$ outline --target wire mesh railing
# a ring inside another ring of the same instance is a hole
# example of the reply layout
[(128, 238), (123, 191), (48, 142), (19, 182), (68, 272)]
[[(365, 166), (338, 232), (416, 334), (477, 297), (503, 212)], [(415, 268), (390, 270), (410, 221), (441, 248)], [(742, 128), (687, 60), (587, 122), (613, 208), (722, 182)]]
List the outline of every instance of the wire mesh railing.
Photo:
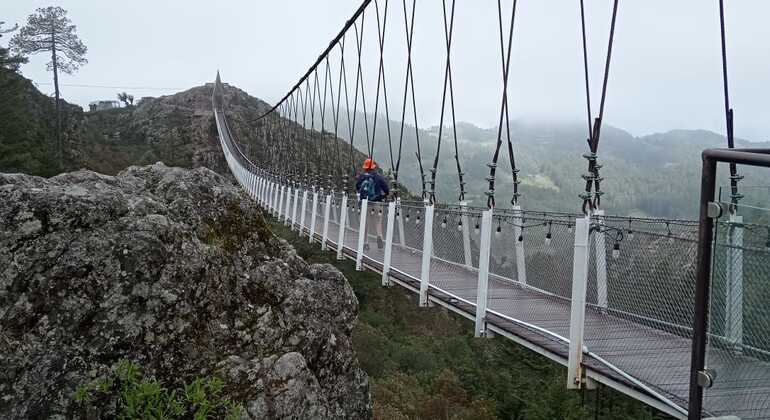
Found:
[[(706, 355), (706, 367), (715, 374), (714, 385), (704, 391), (704, 409), (712, 413), (737, 415), (743, 418), (763, 418), (770, 410), (770, 396), (766, 391), (770, 386), (770, 208), (753, 205), (734, 204), (726, 200), (720, 202), (723, 207), (733, 210), (715, 223), (712, 262)], [(750, 203), (752, 198), (750, 189), (744, 191), (746, 198), (743, 202)]]
[[(296, 189), (290, 181), (263, 173), (240, 154), (217, 113), (217, 123), (227, 163), (240, 184), (255, 197), (259, 196), (272, 213), (300, 224), (305, 235), (311, 232), (341, 243), (347, 254), (386, 266), (385, 252), (392, 252), (390, 265), (419, 286), (422, 305), (425, 292), (477, 320), (476, 334), (485, 332), (487, 322), (516, 325), (568, 349), (571, 367), (576, 345), (582, 367), (598, 362), (619, 376), (614, 379), (627, 382), (673, 408), (670, 413), (679, 414), (688, 400), (689, 363), (697, 296), (695, 288), (697, 240), (695, 222), (593, 215), (588, 219), (572, 214), (497, 209), (493, 212), (465, 206), (430, 205), (420, 202), (397, 202), (392, 216), (386, 202), (361, 203), (357, 197), (334, 193), (327, 208), (327, 192), (319, 188)], [(759, 418), (770, 411), (770, 312), (767, 308), (770, 234), (768, 210), (755, 204), (735, 208), (742, 218), (721, 219), (716, 225), (707, 348), (707, 362), (720, 376), (706, 392), (706, 411), (718, 414), (740, 414), (744, 418)], [(585, 273), (578, 272), (578, 224), (582, 219), (587, 243)], [(391, 215), (392, 244), (382, 244)], [(584, 296), (578, 296), (575, 282), (585, 282)], [(585, 317), (575, 318), (575, 307), (582, 305)], [(566, 350), (550, 348), (563, 356)]]

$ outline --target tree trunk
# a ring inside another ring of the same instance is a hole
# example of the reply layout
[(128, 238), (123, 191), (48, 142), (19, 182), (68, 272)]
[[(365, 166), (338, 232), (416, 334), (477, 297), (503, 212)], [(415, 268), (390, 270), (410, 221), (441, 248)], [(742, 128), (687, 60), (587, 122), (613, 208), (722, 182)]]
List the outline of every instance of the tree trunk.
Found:
[(52, 61), (54, 78), (55, 94), (56, 124), (56, 137), (58, 153), (58, 158), (59, 172), (64, 172), (63, 161), (63, 154), (61, 138), (61, 127), (60, 104), (60, 95), (58, 81), (58, 67), (56, 51), (55, 32), (52, 25), (51, 39), (52, 47)]

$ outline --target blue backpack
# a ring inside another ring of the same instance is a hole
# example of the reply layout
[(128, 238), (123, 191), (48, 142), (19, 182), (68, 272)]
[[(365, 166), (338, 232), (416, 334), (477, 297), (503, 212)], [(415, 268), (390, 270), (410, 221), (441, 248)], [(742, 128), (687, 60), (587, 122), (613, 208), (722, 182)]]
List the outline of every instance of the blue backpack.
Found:
[(369, 201), (372, 201), (377, 198), (376, 189), (376, 183), (374, 175), (367, 173), (363, 173), (361, 182), (359, 186), (358, 193), (361, 200), (366, 199)]

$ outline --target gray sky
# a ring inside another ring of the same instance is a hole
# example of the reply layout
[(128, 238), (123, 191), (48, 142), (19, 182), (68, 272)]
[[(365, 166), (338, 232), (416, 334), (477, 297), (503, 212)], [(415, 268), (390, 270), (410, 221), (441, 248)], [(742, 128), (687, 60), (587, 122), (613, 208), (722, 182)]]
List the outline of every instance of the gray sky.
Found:
[[(95, 99), (112, 99), (120, 89), (139, 96), (157, 96), (211, 81), (218, 68), (225, 80), (270, 103), (280, 98), (315, 59), (359, 4), (358, 0), (304, 1), (229, 0), (225, 1), (137, 0), (129, 1), (27, 0), (2, 3), (0, 20), (22, 24), (34, 8), (54, 4), (67, 9), (89, 51), (89, 63), (75, 75), (62, 77), (62, 84), (122, 86), (108, 89), (62, 86), (63, 97), (82, 106)], [(605, 121), (638, 135), (678, 128), (702, 128), (724, 132), (717, 0), (620, 0), (620, 5)], [(510, 92), (513, 117), (585, 120), (578, 0), (520, 0), (514, 42)], [(501, 72), (496, 1), (458, 0), (452, 56), (457, 120), (484, 126), (496, 125), (501, 93)], [(731, 100), (736, 114), (735, 135), (752, 140), (770, 140), (770, 27), (764, 21), (770, 14), (770, 2), (759, 0), (727, 0), (727, 10)], [(420, 125), (437, 125), (440, 111), (444, 55), (441, 3), (437, 0), (418, 0), (413, 54)], [(385, 45), (390, 114), (400, 114), (405, 65), (403, 13), (401, 0), (390, 0)], [(611, 8), (611, 0), (587, 0), (593, 103), (597, 104)], [(365, 16), (363, 69), (368, 112), (372, 111), (376, 84), (376, 23), (373, 4)], [(24, 75), (40, 83), (50, 83), (52, 75), (43, 69), (48, 57), (36, 56), (23, 69)], [(350, 38), (346, 55), (351, 100), (354, 81), (354, 44)], [(332, 69), (339, 65), (339, 55), (333, 55)], [(41, 91), (52, 92), (52, 86), (40, 84)], [(141, 89), (137, 87), (179, 88), (168, 90)], [(503, 7), (508, 11), (512, 1), (506, 0)]]

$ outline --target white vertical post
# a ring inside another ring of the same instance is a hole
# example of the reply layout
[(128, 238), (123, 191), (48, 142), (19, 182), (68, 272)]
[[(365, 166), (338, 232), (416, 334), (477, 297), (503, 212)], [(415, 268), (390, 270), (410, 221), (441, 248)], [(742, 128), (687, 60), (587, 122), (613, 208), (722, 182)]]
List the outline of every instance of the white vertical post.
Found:
[(276, 183), (274, 202), (274, 212), (273, 212), (275, 217), (279, 217), (280, 211), (280, 199), (281, 195), (282, 187), (280, 184)]
[(281, 199), (283, 196), (283, 185), (278, 184), (275, 191), (275, 216), (278, 220), (279, 223), (281, 220)]
[(262, 180), (261, 195), (261, 203), (264, 209), (267, 207), (267, 193), (268, 183), (267, 179), (263, 178)]
[(433, 239), (433, 225), (434, 207), (431, 203), (425, 206), (423, 243), (420, 287), (419, 306), (424, 307), (428, 306), (428, 293), (430, 273)]
[(284, 224), (288, 227), (291, 223), (291, 211), (290, 204), (292, 200), (293, 191), (293, 187), (287, 186), (286, 203), (285, 201), (284, 210)]
[(461, 211), (462, 235), (463, 237), (464, 265), (468, 267), (472, 267), (473, 263), (471, 253), (470, 231), (469, 226), (469, 220), (467, 214), (467, 201), (462, 201), (459, 203)]
[(575, 220), (575, 236), (571, 303), (570, 336), (568, 359), (568, 368), (567, 389), (579, 389), (582, 385), (582, 369), (585, 304), (590, 250), (589, 249), (590, 215)]
[(348, 193), (344, 193), (342, 199), (340, 206), (340, 219), (339, 227), (337, 249), (337, 260), (343, 260), (343, 254), (344, 240), (346, 232), (348, 199), (347, 194)]
[(486, 321), (485, 323), (487, 308), (488, 280), (491, 239), (493, 209), (489, 209), (482, 213), (480, 238), (479, 265), (477, 287), (477, 294), (474, 337), (479, 337), (486, 336)]
[[(595, 261), (597, 288), (597, 306), (602, 310), (606, 310), (608, 306), (607, 269), (606, 262), (606, 240), (605, 233), (600, 230), (594, 236), (594, 250), (596, 258)], [(596, 210), (594, 214), (600, 227), (604, 227), (604, 210)]]
[(399, 243), (402, 247), (406, 247), (405, 239), (405, 235), (403, 217), (403, 209), (401, 205), (401, 200), (399, 197), (397, 200), (397, 207), (399, 215), (397, 219), (399, 231)]
[(284, 200), (283, 200), (285, 192), (286, 192), (286, 187), (283, 185), (280, 186), (280, 191), (278, 196), (277, 211), (277, 219), (279, 223), (280, 223), (282, 215), (283, 215), (283, 206)]
[(253, 186), (254, 176), (249, 170), (247, 173), (247, 180), (246, 189), (248, 194), (250, 198), (254, 199), (254, 191)]
[(728, 225), (727, 250), (727, 278), (725, 316), (725, 335), (729, 342), (733, 343), (738, 347), (742, 346), (743, 336), (743, 223), (743, 217), (736, 214), (731, 214)]
[(307, 190), (303, 191), (301, 210), (299, 230), (299, 236), (302, 237), (304, 230), (306, 216), (307, 198), (308, 193)]
[(272, 181), (267, 181), (266, 183), (265, 198), (265, 206), (268, 210), (268, 213), (271, 209), (272, 201), (272, 189), (273, 185)]
[(264, 189), (262, 188), (265, 184), (264, 180), (261, 176), (257, 185), (257, 203), (258, 201), (260, 206), (264, 206), (265, 202), (264, 198), (265, 198), (263, 193)]
[(276, 185), (275, 183), (271, 181), (270, 185), (269, 194), (269, 213), (272, 214), (274, 213), (275, 197), (275, 193)]
[(325, 196), (326, 197), (324, 209), (324, 221), (322, 234), (321, 249), (325, 251), (327, 248), (327, 243), (329, 227), (331, 208), (331, 202), (332, 198), (331, 194)]
[(313, 192), (313, 200), (311, 213), (310, 230), (309, 239), (309, 243), (313, 243), (316, 229), (316, 224), (318, 204), (318, 192)]
[(363, 268), (362, 263), (362, 259), (364, 250), (364, 246), (367, 240), (366, 235), (366, 226), (368, 207), (368, 200), (364, 198), (361, 202), (359, 221), (359, 232), (357, 248), (356, 259), (356, 270), (360, 272)]
[(394, 220), (395, 222), (396, 202), (392, 201), (388, 203), (386, 231), (384, 254), (382, 276), (382, 286), (390, 286), (390, 278), (389, 274), (391, 265), (393, 237), (393, 232), (395, 225)]
[(295, 226), (297, 223), (297, 209), (299, 198), (299, 188), (295, 188), (294, 191), (294, 197), (292, 207), (291, 228), (291, 230), (294, 230)]
[(281, 216), (281, 198), (283, 191), (283, 185), (279, 184), (275, 184), (275, 204), (273, 213), (275, 214), (275, 217), (280, 218)]
[(527, 284), (526, 271), (526, 260), (524, 242), (517, 239), (522, 236), (522, 232), (523, 219), (522, 214), (521, 207), (517, 205), (512, 207), (515, 214), (513, 219), (514, 223), (514, 245), (516, 258), (517, 278), (518, 281), (523, 284)]

